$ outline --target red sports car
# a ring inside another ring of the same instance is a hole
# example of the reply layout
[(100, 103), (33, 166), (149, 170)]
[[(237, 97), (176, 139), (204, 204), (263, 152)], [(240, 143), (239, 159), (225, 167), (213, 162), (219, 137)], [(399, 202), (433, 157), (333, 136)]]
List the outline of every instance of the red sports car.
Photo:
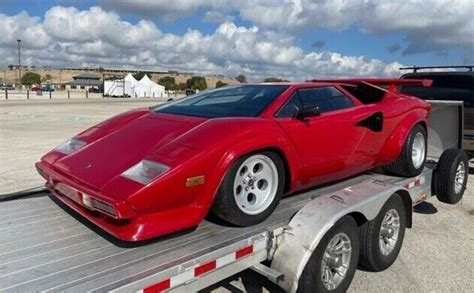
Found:
[(300, 83), (247, 84), (220, 88), (154, 107), (130, 111), (107, 120), (77, 135), (45, 155), (36, 165), (38, 171), (46, 180), (46, 185), (57, 198), (89, 220), (117, 238), (128, 241), (142, 240), (197, 226), (210, 211), (231, 224), (242, 226), (253, 225), (266, 219), (277, 206), (281, 197), (302, 189), (343, 178), (381, 166), (389, 172), (403, 176), (416, 176), (423, 169), (426, 153), (427, 123), (430, 107), (425, 101), (398, 93), (397, 86), (404, 84), (426, 84), (430, 82), (418, 80), (355, 79), (351, 80), (311, 81)]

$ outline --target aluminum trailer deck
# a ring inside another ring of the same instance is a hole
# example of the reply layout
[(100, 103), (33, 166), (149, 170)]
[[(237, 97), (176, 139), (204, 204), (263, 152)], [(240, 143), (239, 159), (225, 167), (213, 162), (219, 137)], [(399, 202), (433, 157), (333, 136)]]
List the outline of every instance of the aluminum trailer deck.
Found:
[[(270, 233), (286, 226), (297, 212), (313, 199), (321, 195), (326, 195), (368, 181), (377, 181), (389, 184), (402, 185), (414, 180), (376, 174), (364, 174), (341, 182), (283, 199), (274, 214), (264, 222), (256, 226), (243, 228), (230, 227), (222, 224), (205, 221), (192, 232), (160, 239), (133, 247), (125, 247), (99, 231), (89, 223), (80, 221), (67, 212), (68, 208), (53, 200), (47, 192), (34, 197), (0, 202), (0, 292), (37, 291), (68, 291), (72, 292), (93, 291), (108, 291), (121, 288), (126, 291), (143, 289), (148, 285), (162, 279), (155, 277), (163, 272), (162, 278), (166, 278), (166, 270), (189, 262), (198, 264), (203, 257), (217, 258), (246, 247), (252, 242), (260, 238), (266, 242)], [(240, 267), (244, 269), (267, 259), (266, 246), (263, 253), (250, 255), (254, 259), (242, 258), (246, 263)], [(431, 170), (426, 169), (423, 174), (431, 175)], [(155, 276), (154, 281), (146, 279), (151, 276)], [(221, 248), (222, 252), (214, 256)], [(225, 276), (230, 276), (238, 270)]]

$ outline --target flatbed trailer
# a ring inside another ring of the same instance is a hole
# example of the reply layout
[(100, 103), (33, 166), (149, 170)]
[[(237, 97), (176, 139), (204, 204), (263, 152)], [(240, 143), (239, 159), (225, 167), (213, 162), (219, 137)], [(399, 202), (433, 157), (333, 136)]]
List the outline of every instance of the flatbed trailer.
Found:
[[(282, 199), (277, 209), (267, 220), (255, 226), (242, 228), (229, 226), (212, 219), (206, 220), (193, 230), (143, 243), (134, 244), (119, 242), (86, 221), (45, 191), (34, 196), (0, 202), (0, 292), (51, 291), (83, 292), (87, 291), (138, 292), (157, 292), (162, 291), (189, 292), (198, 291), (250, 267), (287, 291), (293, 292), (297, 290), (303, 272), (313, 253), (321, 249), (318, 244), (340, 219), (352, 216), (360, 225), (375, 220), (386, 202), (395, 194), (403, 199), (406, 215), (406, 226), (410, 228), (412, 207), (434, 195), (433, 188), (433, 174), (440, 168), (435, 161), (430, 161), (419, 176), (412, 178), (400, 178), (377, 173), (367, 173)], [(432, 149), (438, 150), (459, 145), (462, 137), (462, 127), (458, 125), (459, 135), (453, 140), (453, 129), (430, 129), (439, 144)], [(452, 103), (439, 106), (456, 115), (462, 115), (462, 111), (457, 111), (459, 104)], [(451, 138), (449, 142), (442, 138), (447, 135)]]

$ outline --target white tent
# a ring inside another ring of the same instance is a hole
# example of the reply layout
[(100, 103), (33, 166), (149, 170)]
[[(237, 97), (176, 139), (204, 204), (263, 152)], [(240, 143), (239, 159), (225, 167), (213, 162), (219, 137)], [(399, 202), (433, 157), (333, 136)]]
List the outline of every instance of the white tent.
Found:
[(104, 95), (109, 96), (118, 96), (141, 97), (163, 97), (165, 94), (165, 88), (149, 79), (149, 78), (146, 74), (139, 82), (134, 78), (132, 74), (128, 73), (124, 79), (120, 80), (104, 81)]
[(107, 96), (111, 96), (116, 97), (121, 96), (131, 96), (132, 83), (130, 81), (120, 80), (105, 80), (104, 83), (104, 95)]
[(104, 95), (109, 96), (124, 96), (135, 97), (135, 87), (139, 86), (139, 82), (129, 73), (124, 79), (114, 80), (106, 80), (104, 83)]
[(130, 91), (128, 94), (131, 97), (137, 97), (142, 96), (139, 94), (143, 92), (142, 85), (141, 87), (140, 82), (135, 79), (131, 73), (128, 73), (126, 77), (124, 79), (125, 81), (130, 83), (131, 84)]
[(145, 74), (141, 80), (139, 81), (140, 87), (140, 89), (144, 92), (141, 92), (139, 96), (154, 97), (163, 97), (165, 94), (165, 87), (154, 82)]

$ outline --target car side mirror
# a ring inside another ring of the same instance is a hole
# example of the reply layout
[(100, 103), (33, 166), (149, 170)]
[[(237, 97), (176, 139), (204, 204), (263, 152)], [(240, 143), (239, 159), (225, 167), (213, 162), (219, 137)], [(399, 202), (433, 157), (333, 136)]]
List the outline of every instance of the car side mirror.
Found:
[(296, 119), (303, 120), (308, 117), (312, 117), (319, 116), (321, 113), (318, 106), (308, 106), (308, 107), (304, 107), (297, 112), (296, 115)]

